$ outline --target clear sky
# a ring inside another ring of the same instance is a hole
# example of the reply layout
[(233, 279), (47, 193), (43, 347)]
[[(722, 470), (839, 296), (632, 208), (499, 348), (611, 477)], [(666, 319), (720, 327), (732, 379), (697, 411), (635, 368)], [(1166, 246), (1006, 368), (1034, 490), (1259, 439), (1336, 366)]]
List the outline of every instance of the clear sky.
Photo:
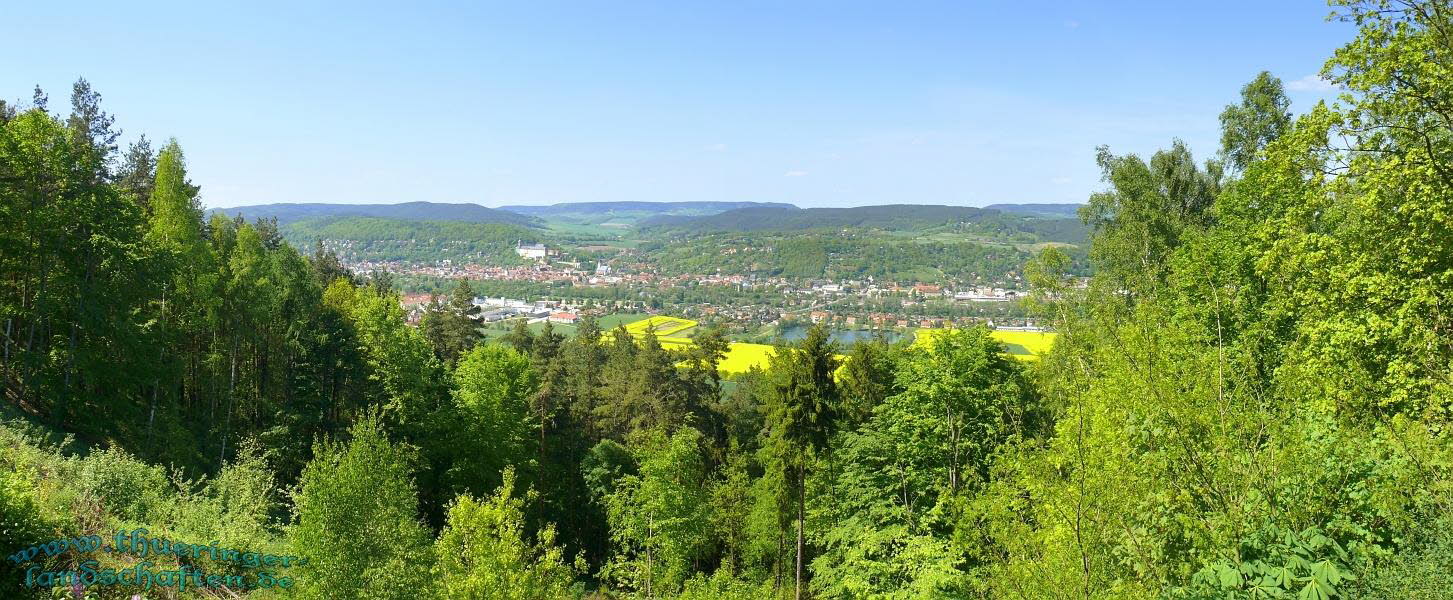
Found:
[(1325, 21), (1330, 9), (1318, 0), (1190, 2), (777, 2), (768, 2), (374, 3), (176, 2), (17, 2), (0, 9), (6, 21), (0, 49), (0, 96), (28, 100), (36, 83), (49, 92), (54, 111), (66, 108), (71, 81), (87, 77), (127, 134), (178, 138), (208, 207), (288, 202), (474, 202), (488, 206), (584, 201), (778, 201), (813, 207), (913, 203), (1080, 202), (1101, 186), (1093, 160), (1094, 146), (1147, 155), (1180, 136), (1201, 159), (1218, 147), (1218, 113), (1260, 69), (1284, 78), (1297, 112), (1332, 94), (1311, 75), (1354, 33), (1348, 24)]

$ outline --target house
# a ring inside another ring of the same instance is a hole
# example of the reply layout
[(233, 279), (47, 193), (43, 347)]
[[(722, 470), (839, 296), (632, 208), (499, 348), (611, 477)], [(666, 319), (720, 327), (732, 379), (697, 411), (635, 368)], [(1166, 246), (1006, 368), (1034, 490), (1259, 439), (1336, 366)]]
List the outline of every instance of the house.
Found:
[(809, 315), (812, 323), (819, 323), (825, 320), (831, 320), (831, 313), (824, 311), (811, 311)]
[(937, 294), (941, 293), (941, 288), (939, 285), (927, 284), (918, 284), (913, 287), (913, 289), (916, 293), (923, 294)]
[(567, 312), (558, 312), (550, 314), (548, 321), (552, 323), (565, 324), (575, 324), (579, 319), (578, 314)]

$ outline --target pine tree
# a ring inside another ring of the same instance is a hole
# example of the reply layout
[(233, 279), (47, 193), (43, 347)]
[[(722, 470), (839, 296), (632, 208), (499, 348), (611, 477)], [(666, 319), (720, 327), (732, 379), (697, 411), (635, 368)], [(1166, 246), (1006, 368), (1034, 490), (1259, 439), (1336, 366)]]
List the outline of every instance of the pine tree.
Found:
[(770, 464), (783, 470), (783, 481), (796, 505), (795, 597), (801, 599), (804, 581), (806, 497), (809, 472), (820, 455), (828, 449), (829, 438), (834, 431), (840, 395), (833, 376), (839, 365), (836, 355), (836, 344), (830, 340), (826, 328), (819, 323), (795, 346), (780, 349), (771, 360), (772, 392), (766, 411), (764, 450), (771, 458)]

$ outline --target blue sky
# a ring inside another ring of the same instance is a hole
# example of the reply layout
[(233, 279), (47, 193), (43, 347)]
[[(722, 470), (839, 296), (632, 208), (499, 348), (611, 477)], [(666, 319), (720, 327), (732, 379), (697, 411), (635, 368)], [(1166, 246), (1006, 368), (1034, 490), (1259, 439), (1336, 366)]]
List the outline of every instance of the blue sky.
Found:
[(1203, 159), (1219, 145), (1217, 114), (1260, 69), (1284, 78), (1297, 112), (1333, 94), (1312, 77), (1335, 48), (1352, 39), (1352, 26), (1324, 20), (1330, 9), (1320, 0), (1272, 2), (949, 2), (525, 2), (484, 6), (474, 3), (214, 3), (26, 2), (6, 7), (6, 36), (0, 38), (0, 95), (27, 100), (37, 83), (50, 93), (52, 109), (64, 109), (72, 80), (89, 79), (127, 134), (178, 138), (208, 207), (285, 202), (474, 202), (488, 206), (583, 201), (778, 201), (813, 207), (908, 203), (1080, 202), (1101, 186), (1093, 160), (1094, 146), (1147, 155), (1179, 136)]

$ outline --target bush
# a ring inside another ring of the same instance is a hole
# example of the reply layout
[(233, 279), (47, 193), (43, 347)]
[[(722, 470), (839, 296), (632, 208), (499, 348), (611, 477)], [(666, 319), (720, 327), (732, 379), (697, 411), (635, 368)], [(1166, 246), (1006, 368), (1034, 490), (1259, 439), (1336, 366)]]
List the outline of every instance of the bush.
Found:
[(444, 596), (450, 598), (491, 599), (550, 599), (582, 596), (583, 591), (574, 582), (576, 572), (584, 567), (580, 563), (574, 568), (563, 560), (563, 551), (554, 544), (555, 531), (551, 525), (541, 531), (538, 543), (532, 544), (525, 539), (524, 500), (513, 496), (514, 468), (507, 468), (503, 475), (503, 483), (494, 495), (480, 502), (468, 496), (460, 496), (449, 510), (447, 523), (435, 545), (437, 561), (435, 571)]
[(709, 578), (699, 573), (687, 581), (677, 600), (754, 600), (764, 598), (782, 597), (791, 593), (790, 585), (774, 592), (770, 579), (759, 583), (753, 583), (731, 575), (728, 569), (722, 568)]
[[(216, 477), (200, 482), (179, 482), (180, 493), (176, 501), (169, 503), (168, 535), (181, 539), (201, 543), (217, 541), (221, 547), (245, 549), (251, 551), (281, 553), (274, 513), (278, 508), (273, 474), (256, 444), (247, 443), (242, 445), (235, 460), (228, 463)], [(241, 572), (234, 566), (227, 566), (229, 570)]]
[(79, 467), (79, 489), (85, 495), (101, 501), (109, 513), (125, 521), (145, 523), (160, 517), (165, 508), (165, 501), (172, 491), (169, 480), (161, 467), (147, 464), (131, 456), (123, 450), (112, 448), (91, 455), (81, 460)]
[(53, 539), (54, 529), (46, 523), (26, 482), (16, 474), (0, 472), (0, 597), (20, 597), (32, 593), (23, 587), (25, 564), (18, 565), (7, 559), (10, 555), (36, 544)]
[(410, 454), (387, 440), (375, 414), (362, 418), (351, 429), (352, 440), (347, 444), (320, 444), (314, 451), (315, 458), (304, 469), (295, 498), (297, 519), (290, 532), (293, 553), (306, 561), (297, 571), (297, 598), (415, 598), (427, 595), (425, 588), (431, 563), (429, 534), (419, 521), (417, 497), (410, 476)]
[(1372, 571), (1361, 585), (1351, 591), (1350, 597), (1378, 598), (1393, 600), (1430, 600), (1446, 598), (1453, 587), (1453, 516), (1446, 516), (1432, 521), (1412, 543), (1400, 549), (1391, 562)]

